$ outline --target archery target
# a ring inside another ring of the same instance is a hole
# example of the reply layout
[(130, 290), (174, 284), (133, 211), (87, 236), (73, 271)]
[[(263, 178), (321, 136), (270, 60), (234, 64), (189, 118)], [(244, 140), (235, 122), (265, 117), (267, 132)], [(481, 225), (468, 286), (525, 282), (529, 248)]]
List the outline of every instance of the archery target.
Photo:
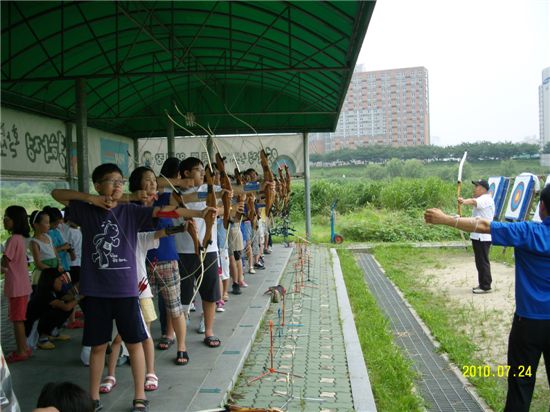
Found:
[[(536, 222), (540, 222), (542, 221), (539, 214), (540, 199), (539, 202), (538, 201), (537, 206), (532, 220)], [(550, 175), (548, 176), (547, 177), (545, 183), (543, 187), (550, 185)]]
[(534, 177), (531, 175), (520, 175), (515, 178), (515, 180), (508, 203), (505, 215), (505, 220), (519, 221), (524, 220), (529, 207), (532, 195), (534, 182)]
[(495, 205), (495, 210), (494, 219), (498, 219), (501, 214), (503, 210), (510, 181), (510, 179), (502, 176), (496, 177), (489, 177), (488, 180), (489, 185), (489, 189), (488, 193), (492, 195)]
[(525, 186), (524, 182), (519, 182), (519, 184), (515, 186), (513, 191), (512, 194), (510, 202), (510, 208), (512, 212), (515, 212), (521, 204), (521, 200), (523, 199), (525, 191)]

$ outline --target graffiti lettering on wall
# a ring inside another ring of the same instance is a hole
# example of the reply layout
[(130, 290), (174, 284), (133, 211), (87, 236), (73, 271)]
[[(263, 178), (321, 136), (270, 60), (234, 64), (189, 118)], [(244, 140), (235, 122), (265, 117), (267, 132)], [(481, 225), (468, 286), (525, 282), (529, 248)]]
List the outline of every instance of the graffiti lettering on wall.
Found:
[[(251, 167), (259, 163), (260, 161), (258, 151), (249, 151), (247, 152), (228, 152), (222, 153), (222, 156), (226, 157), (227, 161), (233, 162), (233, 155), (240, 166)], [(157, 153), (153, 156), (150, 151), (144, 151), (141, 160), (141, 164), (148, 166), (161, 166), (168, 157), (168, 153)], [(188, 157), (195, 157), (200, 159), (204, 163), (208, 163), (208, 157), (205, 151), (199, 152), (181, 152), (175, 153), (175, 157), (182, 160)], [(279, 156), (277, 148), (266, 147), (265, 150), (270, 163), (274, 162)]]
[[(61, 169), (66, 170), (66, 151), (65, 134), (60, 130), (48, 133), (33, 135), (29, 132), (24, 133), (24, 142), (25, 146), (24, 150), (27, 157), (30, 162), (35, 163), (39, 160), (43, 160), (47, 165), (53, 162), (58, 162)], [(5, 123), (1, 122), (1, 137), (0, 154), (2, 158), (7, 157), (13, 159), (19, 157), (22, 141), (19, 136), (23, 133), (16, 124), (12, 124), (11, 128), (6, 127)]]

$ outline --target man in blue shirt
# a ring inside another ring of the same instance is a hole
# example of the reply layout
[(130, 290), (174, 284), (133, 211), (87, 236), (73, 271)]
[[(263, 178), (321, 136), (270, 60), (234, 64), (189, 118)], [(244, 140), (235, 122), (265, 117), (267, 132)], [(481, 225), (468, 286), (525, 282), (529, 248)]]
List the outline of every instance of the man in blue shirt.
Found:
[(529, 410), (535, 384), (537, 367), (542, 353), (545, 361), (547, 376), (550, 384), (550, 184), (541, 190), (539, 212), (542, 222), (523, 222), (505, 223), (476, 218), (463, 218), (447, 215), (438, 209), (427, 209), (424, 216), (426, 223), (451, 226), (467, 232), (491, 233), (493, 245), (513, 246), (515, 253), (515, 287), (516, 309), (509, 338), (508, 357), (509, 374), (508, 379), (508, 389), (505, 410), (517, 412)]

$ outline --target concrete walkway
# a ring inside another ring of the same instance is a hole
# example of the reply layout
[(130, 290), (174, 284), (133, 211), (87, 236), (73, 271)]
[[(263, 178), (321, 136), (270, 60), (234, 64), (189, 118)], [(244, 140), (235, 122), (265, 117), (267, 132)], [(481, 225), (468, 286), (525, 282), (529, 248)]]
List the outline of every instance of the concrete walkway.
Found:
[[(156, 366), (160, 389), (148, 394), (151, 404), (150, 411), (197, 411), (216, 408), (225, 403), (233, 386), (232, 402), (240, 405), (265, 407), (270, 404), (292, 410), (351, 411), (375, 410), (366, 369), (357, 376), (357, 364), (364, 362), (353, 341), (348, 332), (350, 314), (343, 331), (338, 305), (345, 293), (337, 295), (337, 289), (328, 248), (310, 247), (309, 271), (310, 281), (304, 280), (304, 287), (297, 288), (297, 293), (287, 295), (285, 313), (287, 325), (276, 328), (277, 361), (276, 368), (304, 376), (289, 380), (286, 373), (277, 375), (248, 386), (243, 378), (236, 382), (242, 369), (244, 379), (261, 374), (268, 363), (268, 345), (266, 338), (270, 318), (277, 326), (282, 321), (280, 305), (270, 304), (269, 296), (263, 294), (269, 287), (279, 283), (281, 276), (289, 292), (293, 291), (296, 273), (301, 270), (297, 265), (297, 254), (291, 255), (293, 250), (275, 244), (273, 254), (266, 256), (267, 270), (247, 276), (248, 288), (239, 296), (231, 295), (225, 313), (217, 314), (215, 331), (222, 341), (221, 349), (208, 349), (202, 343), (203, 336), (195, 332), (200, 316), (198, 312), (192, 313), (187, 339), (190, 362), (186, 367), (174, 366), (175, 348), (165, 351), (156, 351)], [(81, 330), (63, 330), (72, 337), (72, 341), (56, 343), (57, 349), (50, 351), (36, 350), (31, 360), (9, 365), (15, 391), (22, 411), (30, 411), (35, 406), (40, 390), (46, 382), (67, 380), (88, 388), (88, 368), (83, 366), (79, 359)], [(133, 394), (130, 367), (125, 365), (117, 369), (118, 386), (111, 393), (100, 397), (106, 411), (128, 411)], [(10, 325), (6, 320), (5, 303), (2, 299), (2, 346), (6, 355), (14, 347)], [(152, 336), (159, 337), (159, 323), (155, 321)], [(357, 394), (357, 383), (361, 386), (362, 397)], [(320, 399), (310, 401), (302, 397)], [(348, 368), (351, 359), (354, 368)], [(307, 265), (303, 272), (307, 277)]]
[[(292, 411), (376, 411), (367, 373), (336, 254), (323, 247), (311, 246), (304, 252), (299, 245), (282, 279), (282, 284), (287, 290), (285, 303), (273, 303), (267, 313), (265, 320), (236, 386), (231, 395), (234, 401), (241, 405), (265, 408), (270, 407), (287, 408)], [(270, 320), (273, 325), (273, 361), (270, 355)]]

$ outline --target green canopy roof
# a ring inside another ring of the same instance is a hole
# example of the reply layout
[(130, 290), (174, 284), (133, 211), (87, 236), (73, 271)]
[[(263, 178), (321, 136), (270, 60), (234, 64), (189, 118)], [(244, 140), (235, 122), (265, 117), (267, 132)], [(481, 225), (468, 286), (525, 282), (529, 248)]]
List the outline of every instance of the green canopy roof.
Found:
[(184, 113), (192, 113), (199, 124), (209, 125), (216, 134), (250, 133), (252, 125), (258, 132), (290, 132), (331, 131), (335, 129), (339, 114), (374, 6), (374, 1), (293, 2), (275, 1), (238, 2), (182, 1), (57, 2), (3, 2), (2, 6), (2, 105), (68, 120), (75, 118), (75, 79), (86, 79), (88, 125), (130, 137), (165, 136), (167, 125), (166, 109), (182, 124), (186, 124), (182, 116), (175, 111), (175, 104)]

